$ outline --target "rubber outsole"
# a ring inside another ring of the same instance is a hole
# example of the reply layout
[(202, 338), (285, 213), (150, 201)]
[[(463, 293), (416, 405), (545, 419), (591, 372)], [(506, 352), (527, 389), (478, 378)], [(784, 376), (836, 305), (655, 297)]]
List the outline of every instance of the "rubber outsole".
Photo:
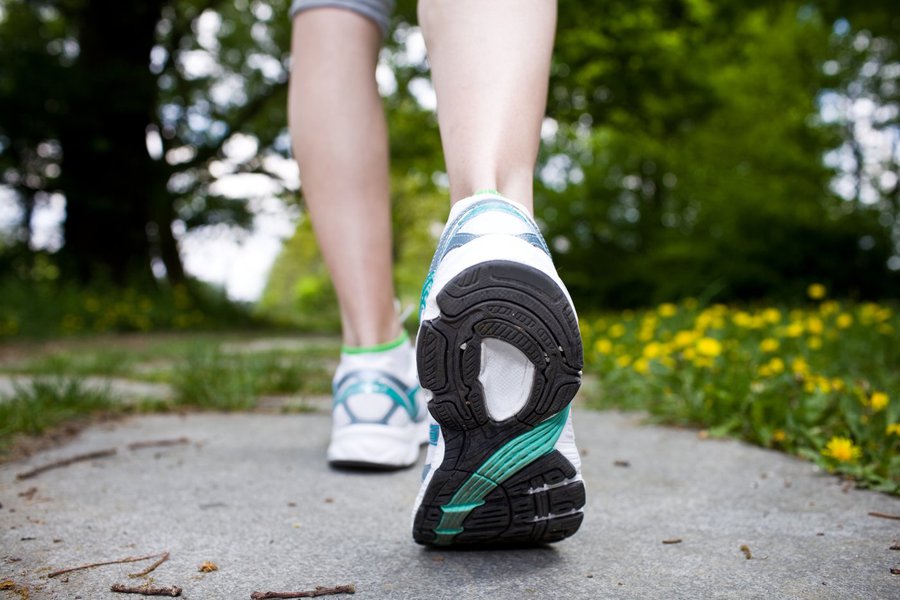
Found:
[[(445, 446), (443, 461), (434, 471), (414, 518), (413, 535), (418, 543), (441, 546), (532, 545), (558, 541), (572, 535), (581, 524), (585, 489), (572, 463), (553, 447), (566, 421), (569, 404), (580, 386), (583, 355), (577, 320), (567, 297), (555, 281), (537, 269), (508, 260), (480, 263), (461, 272), (442, 289), (436, 298), (440, 316), (421, 323), (417, 343), (417, 360), (421, 385), (433, 393), (428, 409), (441, 428)], [(488, 413), (480, 380), (482, 339), (497, 338), (519, 349), (535, 367), (530, 396), (514, 416), (495, 422)]]

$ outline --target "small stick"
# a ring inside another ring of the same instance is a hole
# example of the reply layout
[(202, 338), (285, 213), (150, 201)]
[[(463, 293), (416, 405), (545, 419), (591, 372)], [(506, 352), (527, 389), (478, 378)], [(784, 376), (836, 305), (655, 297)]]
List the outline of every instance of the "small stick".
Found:
[(109, 561), (90, 563), (60, 570), (48, 574), (48, 578), (53, 578), (66, 573), (85, 569), (114, 564), (119, 564), (142, 561), (160, 557), (163, 554), (169, 554), (166, 552), (162, 553), (159, 553), (136, 557), (128, 557), (121, 559)]
[(128, 575), (131, 578), (135, 578), (144, 576), (148, 574), (154, 570), (160, 565), (164, 562), (169, 559), (170, 556), (168, 551), (163, 552), (159, 559), (150, 565), (145, 569), (137, 573), (132, 573)]
[(28, 479), (50, 470), (67, 466), (79, 462), (108, 457), (112, 456), (116, 454), (116, 449), (114, 448), (79, 455), (46, 464), (28, 471), (17, 474), (17, 479), (20, 480)]
[(875, 517), (896, 520), (900, 520), (900, 515), (889, 514), (873, 511), (868, 513), (868, 515)]
[(677, 544), (682, 542), (682, 538), (671, 538), (673, 539), (668, 539), (662, 540), (663, 545), (664, 544)]
[(152, 440), (136, 442), (127, 445), (128, 450), (135, 450), (154, 447), (164, 447), (187, 444), (191, 441), (186, 437), (179, 437), (181, 438), (170, 439)]
[(179, 586), (163, 587), (152, 587), (148, 586), (136, 587), (128, 586), (121, 584), (114, 584), (110, 587), (110, 591), (115, 592), (129, 594), (137, 594), (147, 596), (165, 596), (176, 597), (181, 595), (182, 590)]
[(309, 590), (297, 592), (253, 592), (251, 595), (251, 600), (286, 599), (316, 597), (326, 595), (341, 594), (354, 594), (356, 590), (354, 585), (341, 585), (333, 587), (316, 586), (315, 590)]

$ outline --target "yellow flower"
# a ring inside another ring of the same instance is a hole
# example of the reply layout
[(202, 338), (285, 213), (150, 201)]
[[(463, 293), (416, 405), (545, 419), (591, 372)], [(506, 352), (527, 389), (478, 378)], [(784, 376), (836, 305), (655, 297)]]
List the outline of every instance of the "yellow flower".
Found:
[(781, 313), (778, 309), (774, 308), (768, 308), (763, 311), (762, 315), (761, 315), (764, 321), (770, 324), (774, 324), (778, 323), (781, 319)]
[(841, 329), (845, 329), (850, 327), (854, 322), (853, 318), (850, 314), (846, 313), (842, 313), (837, 317), (836, 322), (837, 327)]
[(697, 338), (699, 334), (692, 330), (683, 330), (678, 332), (675, 336), (673, 343), (677, 346), (682, 347), (686, 347), (691, 345)]
[(616, 323), (609, 328), (609, 332), (610, 337), (617, 338), (622, 336), (625, 332), (625, 327), (620, 323)]
[(825, 286), (819, 283), (814, 283), (809, 285), (807, 289), (807, 294), (811, 299), (815, 300), (819, 300), (823, 299), (826, 295), (826, 290)]
[(785, 336), (793, 338), (800, 337), (803, 333), (804, 328), (802, 323), (798, 321), (793, 321), (785, 330)]
[(821, 319), (817, 317), (813, 316), (808, 319), (807, 324), (807, 331), (812, 334), (816, 335), (820, 335), (824, 329), (824, 325)]
[(821, 349), (823, 343), (822, 338), (817, 336), (812, 336), (807, 341), (807, 345), (810, 350), (816, 350)]
[(649, 361), (645, 358), (641, 358), (636, 360), (632, 366), (635, 372), (641, 374), (646, 374), (649, 370)]
[(838, 302), (831, 300), (821, 303), (819, 310), (822, 315), (827, 316), (836, 312), (839, 310), (840, 306)]
[(677, 306), (672, 303), (664, 303), (658, 306), (658, 312), (661, 317), (669, 317), (674, 316), (677, 312)]
[(845, 387), (844, 380), (837, 378), (832, 378), (831, 383), (832, 388), (837, 391), (842, 391)]
[(792, 361), (791, 365), (791, 369), (794, 374), (803, 376), (809, 374), (809, 366), (805, 359), (801, 357), (797, 357)]
[(657, 342), (651, 342), (644, 347), (643, 352), (643, 356), (647, 359), (653, 359), (658, 357), (663, 354), (664, 349), (663, 345)]
[(889, 402), (889, 398), (887, 394), (883, 392), (877, 391), (873, 392), (870, 398), (869, 403), (873, 410), (877, 412), (883, 409), (887, 406)]
[(861, 454), (861, 450), (849, 439), (844, 437), (834, 436), (827, 442), (825, 449), (821, 452), (824, 456), (832, 458), (840, 462), (852, 462), (859, 458)]
[(716, 357), (720, 355), (722, 351), (722, 345), (720, 341), (714, 338), (709, 337), (705, 337), (698, 340), (696, 344), (696, 349), (699, 354), (708, 357)]
[(628, 354), (617, 357), (615, 362), (618, 367), (624, 368), (630, 365), (632, 361), (632, 359)]
[(609, 339), (604, 338), (600, 338), (595, 343), (595, 349), (598, 353), (605, 354), (609, 354), (612, 350), (612, 344)]
[(900, 436), (900, 423), (893, 423), (887, 425), (886, 430), (886, 435), (895, 435)]
[(779, 343), (776, 339), (770, 338), (765, 338), (760, 344), (760, 350), (764, 352), (772, 352), (776, 351), (779, 347)]
[(786, 432), (782, 429), (777, 429), (773, 431), (772, 440), (776, 442), (783, 442), (786, 438)]
[(778, 374), (784, 371), (785, 367), (784, 361), (780, 357), (775, 357), (770, 360), (768, 364), (769, 368), (773, 374)]

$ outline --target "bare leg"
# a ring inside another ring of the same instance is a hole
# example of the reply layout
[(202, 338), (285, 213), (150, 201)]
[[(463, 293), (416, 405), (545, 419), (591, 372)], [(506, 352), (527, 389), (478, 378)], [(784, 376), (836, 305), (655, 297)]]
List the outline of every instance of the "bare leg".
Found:
[(381, 33), (373, 21), (347, 10), (322, 8), (303, 11), (296, 15), (293, 26), (292, 55), (293, 63), (289, 95), (289, 117), (294, 153), (300, 168), (304, 195), (314, 229), (336, 289), (341, 311), (344, 343), (349, 346), (370, 346), (395, 339), (402, 332), (394, 306), (388, 172), (388, 149), (385, 119), (374, 75), (381, 42)]
[(451, 201), (455, 202), (481, 189), (495, 189), (510, 199), (522, 203), (531, 211), (533, 203), (533, 171), (540, 140), (540, 128), (545, 109), (550, 64), (556, 20), (556, 1), (550, 0), (420, 0), (418, 7), (419, 19), (426, 41), (438, 103), (438, 117), (450, 185)]

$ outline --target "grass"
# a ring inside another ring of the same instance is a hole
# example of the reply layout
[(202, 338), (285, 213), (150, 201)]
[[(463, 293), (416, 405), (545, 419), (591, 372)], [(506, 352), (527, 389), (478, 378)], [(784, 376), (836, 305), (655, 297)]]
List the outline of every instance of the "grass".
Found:
[(92, 414), (112, 410), (116, 405), (108, 389), (89, 386), (77, 379), (61, 377), (37, 378), (24, 385), (16, 385), (14, 394), (0, 402), (0, 450), (5, 449), (15, 434), (38, 435), (57, 425)]
[(581, 325), (585, 346), (586, 372), (599, 374), (600, 383), (589, 402), (597, 408), (645, 409), (659, 422), (704, 428), (711, 436), (732, 436), (808, 458), (828, 470), (857, 480), (861, 485), (900, 494), (900, 346), (896, 342), (900, 319), (892, 307), (875, 304), (848, 304), (824, 299), (822, 286), (810, 286), (810, 302), (802, 308), (715, 306), (701, 307), (689, 300), (679, 305), (664, 304), (652, 310), (623, 312), (583, 319)]
[[(263, 348), (258, 348), (259, 336), (216, 333), (212, 334), (147, 334), (70, 339), (53, 342), (50, 352), (42, 345), (30, 342), (2, 349), (15, 358), (0, 367), (0, 374), (33, 377), (29, 382), (15, 386), (12, 394), (0, 399), (0, 453), (6, 451), (17, 435), (38, 435), (58, 424), (99, 413), (129, 413), (137, 411), (168, 411), (187, 407), (208, 410), (245, 410), (254, 408), (263, 395), (298, 395), (299, 399), (286, 404), (285, 412), (306, 412), (314, 408), (303, 400), (304, 395), (329, 394), (334, 363), (339, 350), (339, 339), (265, 335)], [(172, 399), (147, 399), (125, 404), (108, 389), (86, 384), (86, 377), (109, 377), (166, 384), (172, 388)]]

